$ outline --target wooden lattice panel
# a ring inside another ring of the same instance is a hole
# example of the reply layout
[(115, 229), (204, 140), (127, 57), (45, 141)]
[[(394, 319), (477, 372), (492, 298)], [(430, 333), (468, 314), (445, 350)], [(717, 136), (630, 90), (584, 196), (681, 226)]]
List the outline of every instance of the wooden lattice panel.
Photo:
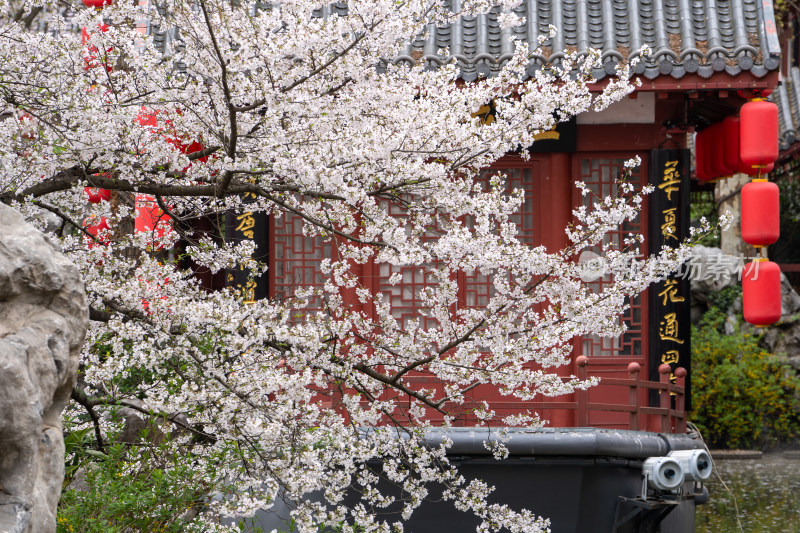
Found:
[[(300, 216), (290, 213), (285, 213), (279, 217), (272, 217), (271, 221), (274, 229), (274, 243), (272, 263), (273, 296), (279, 299), (292, 297), (298, 287), (319, 287), (325, 282), (320, 269), (321, 261), (326, 258), (333, 258), (333, 243), (329, 240), (324, 240), (320, 237), (311, 237), (303, 235), (303, 220)], [(324, 305), (318, 297), (312, 305), (312, 309), (321, 309)]]
[[(640, 295), (633, 298), (629, 309), (619, 319), (628, 326), (625, 334), (617, 338), (602, 338), (595, 336), (587, 336), (582, 339), (581, 354), (589, 356), (639, 356), (643, 354), (643, 299)], [(617, 181), (623, 174), (625, 158), (584, 157), (579, 159), (579, 180), (583, 181), (592, 193), (582, 197), (583, 205), (589, 207), (600, 198), (617, 195), (618, 189)], [(609, 233), (604, 237), (603, 244), (610, 244), (616, 248), (623, 246), (623, 239), (630, 233), (642, 233), (642, 212), (636, 219)], [(630, 178), (631, 182), (639, 186), (646, 184), (646, 177), (643, 165), (634, 171)], [(589, 283), (593, 290), (598, 292), (611, 283), (611, 277), (607, 275)], [(590, 250), (598, 254), (602, 254), (602, 249), (600, 245)], [(646, 251), (642, 245), (642, 254)]]
[[(538, 200), (535, 187), (535, 178), (538, 174), (538, 161), (532, 161), (530, 165), (523, 168), (502, 168), (483, 171), (476, 181), (485, 191), (489, 189), (490, 178), (499, 174), (504, 176), (506, 194), (511, 194), (515, 189), (523, 190), (525, 194), (524, 201), (518, 212), (511, 216), (510, 220), (515, 223), (518, 229), (517, 238), (522, 242), (531, 246), (538, 245), (538, 230), (536, 226), (536, 208)], [(494, 292), (493, 282), (490, 276), (484, 275), (477, 271), (465, 272), (463, 288), (465, 306), (470, 307), (482, 307), (486, 305)], [(471, 226), (472, 221), (467, 218), (466, 223)]]
[[(438, 321), (429, 316), (420, 297), (420, 291), (427, 287), (435, 286), (438, 282), (432, 272), (435, 266), (426, 264), (415, 266), (400, 266), (383, 263), (378, 266), (377, 290), (390, 302), (393, 317), (406, 329), (410, 323), (415, 323), (421, 328), (426, 329), (438, 327)], [(388, 205), (390, 215), (399, 219), (406, 219), (406, 212), (403, 206), (393, 203)], [(394, 285), (390, 283), (390, 277), (397, 272), (403, 277), (401, 282)], [(431, 233), (421, 238), (426, 241), (435, 238), (435, 234)]]

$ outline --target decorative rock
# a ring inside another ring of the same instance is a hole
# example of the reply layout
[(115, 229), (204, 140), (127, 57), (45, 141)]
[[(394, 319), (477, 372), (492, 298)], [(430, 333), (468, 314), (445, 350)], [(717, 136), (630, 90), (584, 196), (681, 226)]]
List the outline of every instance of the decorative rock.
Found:
[(798, 295), (791, 285), (787, 277), (782, 272), (781, 277), (781, 291), (782, 317), (785, 319), (791, 315), (798, 313), (800, 310), (800, 295)]
[(739, 269), (741, 264), (738, 258), (723, 253), (720, 249), (702, 246), (695, 246), (692, 251), (692, 256), (687, 266), (691, 289), (691, 317), (693, 323), (697, 323), (708, 308), (711, 294), (718, 292), (728, 287), (738, 284)]
[(0, 413), (0, 500), (0, 533), (47, 533), (56, 531), (56, 510), (64, 475), (64, 446), (60, 416), (75, 384), (79, 355), (88, 324), (88, 307), (85, 293), (77, 268), (40, 233), (31, 226), (13, 209), (0, 203), (0, 303)]

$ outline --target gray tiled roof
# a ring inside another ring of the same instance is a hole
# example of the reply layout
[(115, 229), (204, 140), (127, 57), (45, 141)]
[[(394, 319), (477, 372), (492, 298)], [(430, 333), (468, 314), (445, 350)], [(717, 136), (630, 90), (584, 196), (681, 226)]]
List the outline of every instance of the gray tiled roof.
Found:
[(789, 149), (791, 145), (800, 139), (800, 68), (794, 66), (785, 76), (782, 82), (771, 95), (769, 99), (775, 102), (779, 109), (779, 141), (781, 151)]
[[(652, 50), (649, 58), (638, 66), (637, 73), (649, 79), (667, 75), (677, 79), (694, 72), (705, 79), (722, 70), (733, 76), (747, 70), (758, 78), (778, 69), (780, 52), (771, 0), (525, 0), (513, 11), (527, 22), (521, 26), (511, 29), (501, 29), (497, 21), (498, 9), (476, 17), (464, 17), (445, 27), (429, 26), (427, 38), (416, 39), (393, 63), (410, 62), (423, 59), (433, 66), (442, 62), (436, 53), (438, 49), (449, 48), (450, 58), (458, 61), (463, 79), (470, 81), (480, 76), (491, 76), (508, 60), (513, 50), (512, 39), (535, 43), (538, 35), (547, 33), (550, 23), (560, 29), (555, 37), (544, 43), (543, 54), (532, 58), (528, 68), (529, 75), (546, 65), (557, 65), (566, 50), (584, 51), (591, 47), (601, 50), (604, 65), (593, 74), (599, 79), (613, 73), (617, 63), (632, 56), (646, 43)], [(446, 0), (454, 11), (460, 10), (460, 0)]]
[[(558, 65), (566, 50), (584, 51), (591, 47), (601, 50), (604, 65), (593, 74), (599, 80), (613, 73), (618, 62), (633, 57), (644, 44), (650, 47), (651, 55), (637, 66), (637, 72), (650, 80), (664, 75), (679, 79), (688, 73), (696, 73), (704, 79), (723, 71), (733, 76), (747, 70), (758, 78), (778, 69), (780, 52), (771, 0), (525, 0), (513, 11), (526, 21), (522, 26), (510, 29), (500, 29), (497, 19), (499, 8), (478, 17), (462, 17), (452, 24), (442, 27), (428, 26), (427, 37), (414, 40), (403, 53), (392, 59), (394, 63), (425, 61), (433, 68), (442, 62), (436, 51), (447, 47), (451, 56), (445, 60), (457, 60), (462, 78), (468, 81), (495, 74), (511, 56), (513, 49), (512, 39), (535, 43), (539, 34), (547, 34), (550, 23), (558, 28), (558, 34), (544, 43), (542, 55), (532, 57), (527, 71), (531, 75), (539, 68)], [(150, 27), (156, 46), (167, 55), (181, 44), (176, 29)], [(321, 17), (346, 14), (347, 2), (333, 2), (314, 12)], [(452, 11), (460, 11), (461, 0), (443, 0)]]

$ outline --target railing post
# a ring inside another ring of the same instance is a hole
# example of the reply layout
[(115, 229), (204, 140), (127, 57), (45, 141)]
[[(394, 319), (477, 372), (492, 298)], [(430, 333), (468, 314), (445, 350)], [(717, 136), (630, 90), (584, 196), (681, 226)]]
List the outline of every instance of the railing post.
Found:
[(684, 433), (686, 430), (685, 394), (687, 370), (684, 367), (680, 367), (675, 370), (677, 384), (683, 391), (676, 393), (676, 409), (677, 413), (676, 427), (675, 431), (678, 433)]
[(665, 433), (671, 432), (670, 423), (670, 393), (669, 389), (671, 366), (665, 363), (659, 366), (658, 371), (660, 375), (659, 378), (660, 383), (666, 385), (666, 388), (659, 389), (659, 404), (662, 409), (666, 409), (665, 413), (661, 415), (661, 431)]
[[(588, 390), (578, 390), (576, 393), (577, 400), (576, 419), (576, 427), (588, 427)], [(588, 372), (587, 368), (589, 361), (587, 357), (583, 355), (576, 357), (577, 372), (579, 380), (587, 380)]]
[(639, 386), (641, 366), (635, 362), (631, 362), (627, 368), (630, 378), (633, 382), (633, 384), (629, 386), (629, 404), (635, 408), (630, 414), (630, 419), (629, 424), (631, 430), (638, 431), (639, 429), (640, 417)]

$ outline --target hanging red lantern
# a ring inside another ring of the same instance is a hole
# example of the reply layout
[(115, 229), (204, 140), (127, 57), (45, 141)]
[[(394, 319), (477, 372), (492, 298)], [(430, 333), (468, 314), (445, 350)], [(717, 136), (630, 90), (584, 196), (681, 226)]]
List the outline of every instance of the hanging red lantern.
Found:
[[(84, 227), (87, 233), (93, 237), (102, 244), (106, 244), (110, 238), (111, 230), (106, 217), (97, 217), (93, 215), (84, 222)], [(87, 236), (86, 238), (87, 242), (90, 249), (95, 246), (95, 241)]]
[[(96, 46), (90, 44), (88, 48), (89, 55), (84, 58), (85, 63), (84, 70), (88, 70), (99, 66), (98, 57), (100, 54)], [(112, 4), (112, 0), (82, 0), (86, 7), (93, 8), (100, 11), (104, 6)], [(85, 26), (82, 30), (82, 44), (86, 45), (90, 40), (90, 35)], [(103, 32), (108, 31), (109, 26), (105, 24), (99, 24), (98, 28)], [(106, 63), (105, 67), (107, 71), (111, 71), (111, 66)], [(111, 52), (114, 48), (107, 48), (106, 53)]]
[(87, 195), (89, 203), (98, 203), (104, 200), (107, 201), (110, 199), (111, 194), (110, 190), (92, 187), (85, 187), (83, 192)]
[(778, 109), (775, 103), (759, 99), (754, 99), (742, 106), (740, 113), (740, 159), (746, 169), (754, 167), (762, 169), (768, 166), (773, 165), (778, 156), (779, 150), (778, 144), (779, 132)]
[(743, 309), (744, 319), (749, 323), (759, 326), (768, 326), (781, 319), (781, 275), (779, 265), (770, 261), (757, 259), (743, 268), (742, 282), (743, 298)]
[(728, 116), (723, 121), (722, 134), (724, 142), (723, 145), (723, 157), (725, 166), (730, 169), (732, 173), (739, 172), (740, 164), (739, 135), (740, 137), (740, 120), (738, 116)]
[(716, 180), (717, 177), (714, 173), (712, 164), (713, 148), (712, 131), (710, 126), (706, 130), (706, 140), (703, 147), (704, 151), (703, 161), (704, 167), (704, 173), (708, 176), (708, 180), (711, 181)]
[(708, 169), (708, 148), (709, 140), (708, 133), (709, 129), (707, 128), (696, 133), (695, 140), (695, 176), (701, 181), (709, 181), (713, 178)]
[[(739, 118), (729, 116), (719, 123), (718, 140), (715, 144), (715, 149), (719, 150), (717, 156), (720, 160), (720, 165), (724, 170), (724, 175), (729, 177), (738, 172), (739, 166)], [(727, 146), (735, 135), (735, 139), (734, 146)]]
[(758, 247), (770, 245), (777, 241), (780, 232), (779, 201), (779, 189), (776, 184), (763, 180), (755, 180), (744, 185), (741, 192), (741, 231), (742, 239), (749, 244)]
[(726, 164), (724, 158), (725, 142), (723, 122), (716, 122), (709, 128), (710, 142), (710, 155), (709, 159), (712, 173), (715, 178), (729, 177), (737, 170), (738, 165), (730, 169)]
[[(135, 200), (136, 209), (135, 228), (136, 233), (150, 233), (154, 240), (160, 240), (171, 231), (171, 219), (159, 206), (154, 197), (142, 194), (137, 194)], [(162, 248), (161, 244), (153, 246), (158, 249)]]
[(81, 0), (85, 6), (90, 8), (101, 9), (107, 5), (111, 5), (113, 0)]
[(752, 177), (761, 176), (765, 175), (772, 171), (774, 167), (774, 163), (761, 167), (748, 166), (740, 161), (740, 165), (738, 171)]

